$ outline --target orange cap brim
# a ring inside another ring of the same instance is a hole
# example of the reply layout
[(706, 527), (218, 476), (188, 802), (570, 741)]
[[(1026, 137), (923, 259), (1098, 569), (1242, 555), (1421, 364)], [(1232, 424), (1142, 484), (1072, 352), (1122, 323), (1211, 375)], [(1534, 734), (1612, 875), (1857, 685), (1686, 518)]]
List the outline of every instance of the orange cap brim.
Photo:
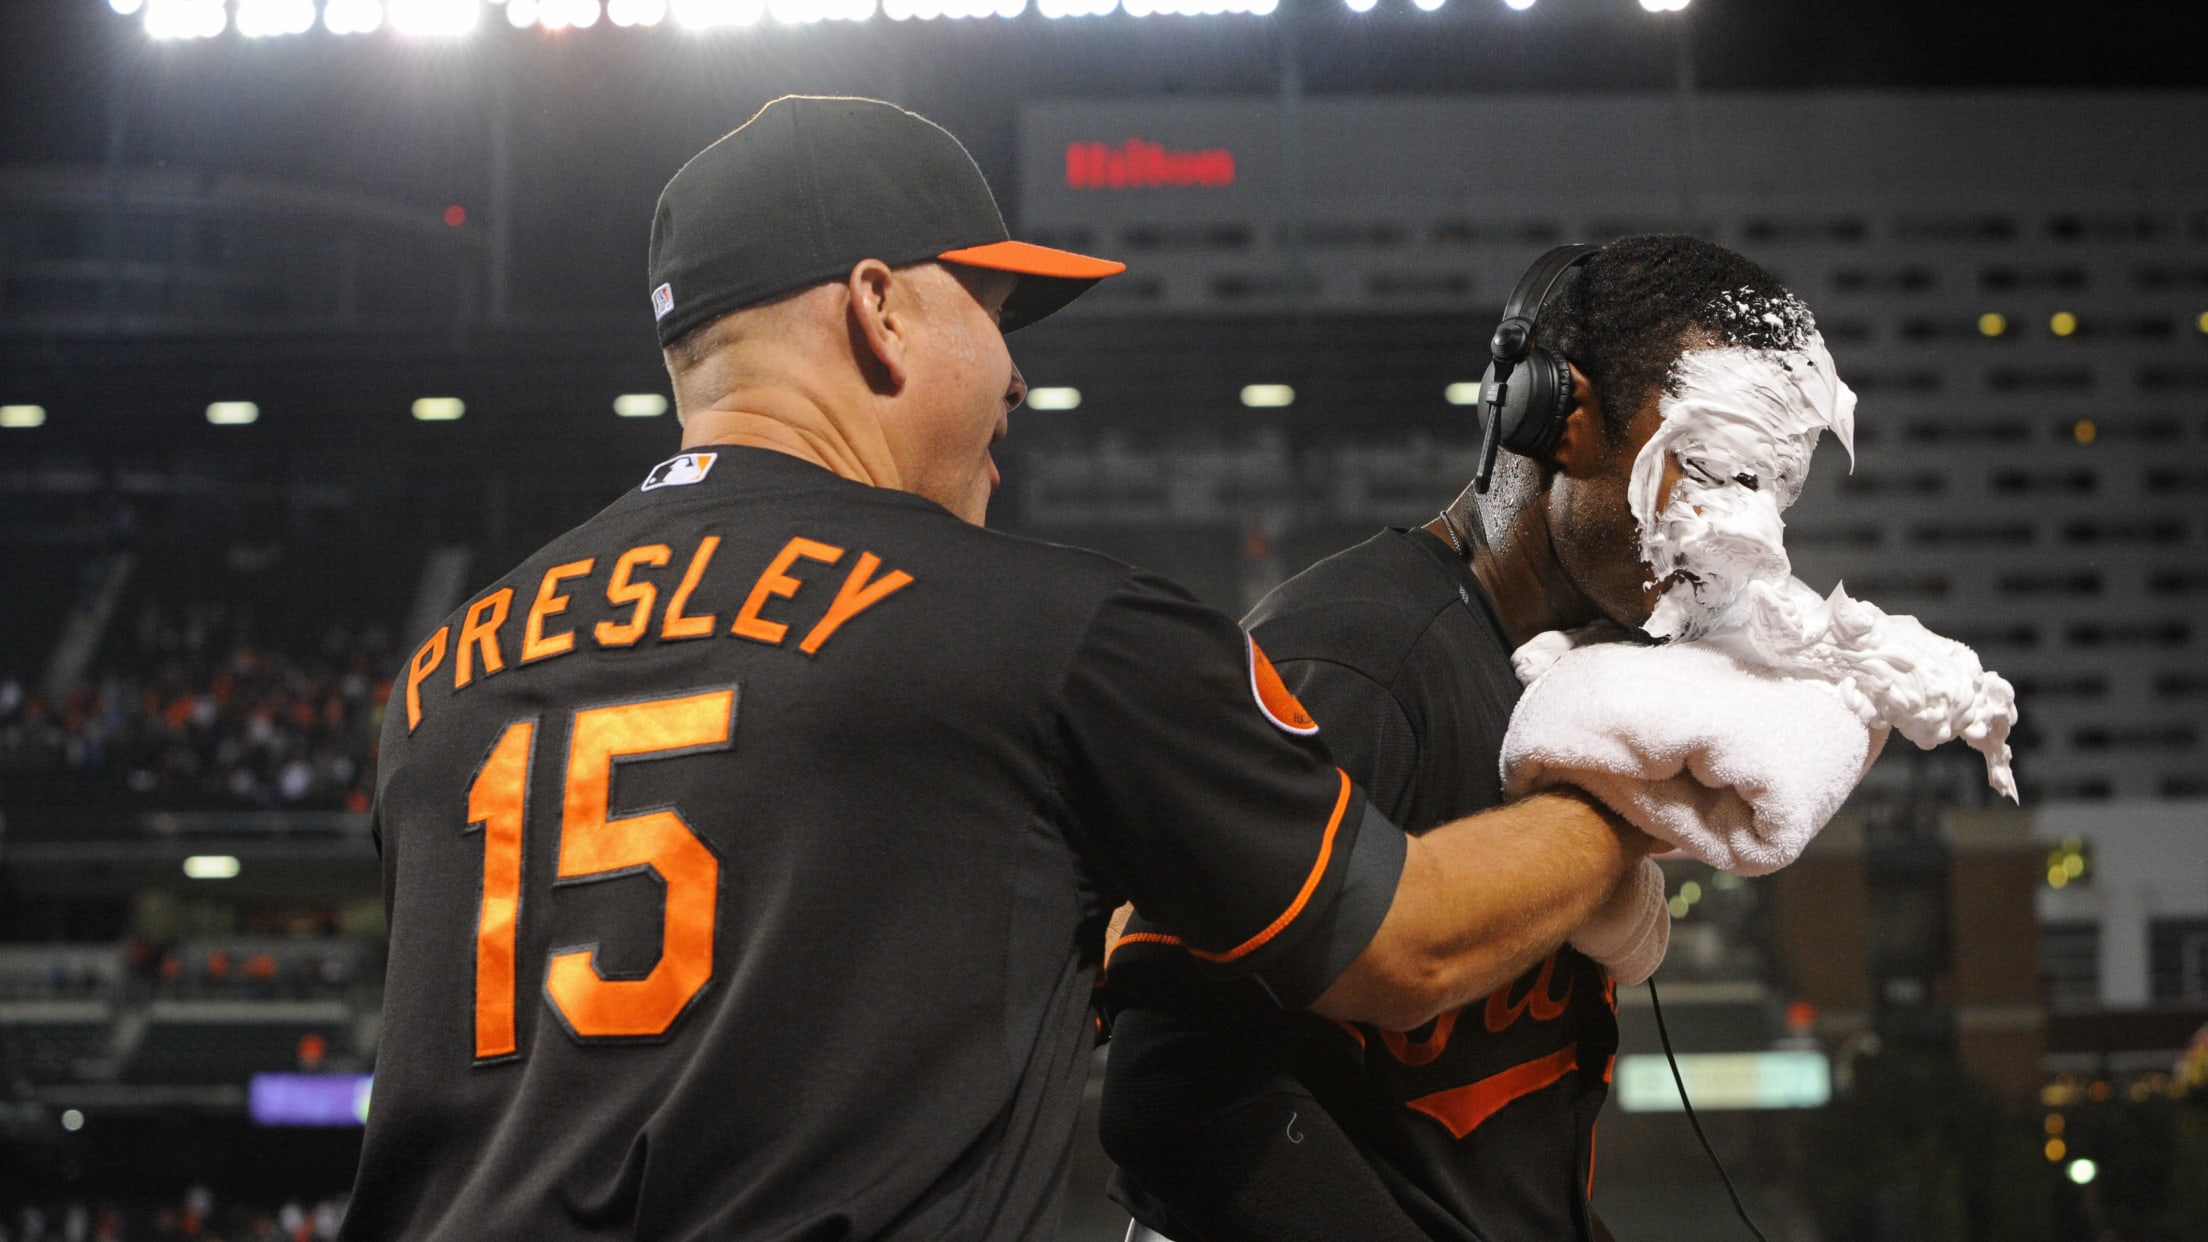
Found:
[(1127, 269), (1123, 263), (1013, 240), (942, 252), (938, 259), (971, 266), (1032, 276), (1091, 281), (1118, 275)]

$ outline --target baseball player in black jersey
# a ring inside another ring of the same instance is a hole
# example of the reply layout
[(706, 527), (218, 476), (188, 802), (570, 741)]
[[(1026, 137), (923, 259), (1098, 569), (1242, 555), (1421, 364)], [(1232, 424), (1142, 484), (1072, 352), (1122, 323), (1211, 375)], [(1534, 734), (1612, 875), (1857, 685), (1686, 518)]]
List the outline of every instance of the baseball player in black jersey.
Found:
[(1050, 1235), (1092, 1033), (1088, 1013), (1108, 912), (1132, 898), (1151, 916), (1145, 935), (1222, 980), (1254, 980), (1278, 1005), (1411, 1026), (1496, 984), (1495, 927), (1559, 937), (1595, 909), (1650, 843), (1580, 796), (1549, 795), (1528, 811), (1550, 827), (1541, 849), (1468, 821), (1407, 839), (1333, 763), (1309, 718), (1243, 630), (1164, 581), (1092, 553), (996, 535), (980, 525), (998, 476), (988, 451), (1025, 391), (1002, 335), (1060, 306), (1119, 265), (1010, 241), (979, 171), (953, 137), (923, 119), (875, 100), (781, 99), (684, 166), (663, 193), (652, 234), (651, 293), (683, 423), (683, 452), (463, 604), (413, 652), (386, 721), (375, 819), (391, 927), (383, 1041), (347, 1239), (1022, 1239)]
[[(1153, 951), (1134, 941), (1112, 956), (1109, 988), (1116, 1013), (1104, 1106), (1105, 1144), (1122, 1168), (1113, 1191), (1147, 1227), (1178, 1242), (1462, 1241), (1608, 1238), (1590, 1203), (1596, 1126), (1616, 1055), (1615, 982), (1602, 963), (1555, 939), (1532, 945), (1530, 966), (1506, 987), (1409, 1032), (1283, 1013), (1255, 992), (1194, 981), (1183, 958)], [(1294, 577), (1262, 601), (1247, 624), (1324, 731), (1335, 758), (1390, 819), (1414, 831), (1498, 805), (1501, 739), (1520, 691), (1510, 653), (1538, 633), (1604, 619), (1630, 626), (1647, 618), (1647, 578), (1622, 492), (1633, 461), (1658, 424), (1658, 386), (1684, 348), (1738, 343), (1710, 306), (1720, 293), (1784, 294), (1772, 276), (1736, 254), (1688, 237), (1622, 238), (1591, 258), (1534, 323), (1539, 340), (1572, 363), (1573, 409), (1549, 459), (1507, 458), (1496, 489), (1483, 499), (1470, 488), (1423, 529), (1391, 529)], [(1620, 887), (1615, 915), (1630, 919), (1630, 887)]]

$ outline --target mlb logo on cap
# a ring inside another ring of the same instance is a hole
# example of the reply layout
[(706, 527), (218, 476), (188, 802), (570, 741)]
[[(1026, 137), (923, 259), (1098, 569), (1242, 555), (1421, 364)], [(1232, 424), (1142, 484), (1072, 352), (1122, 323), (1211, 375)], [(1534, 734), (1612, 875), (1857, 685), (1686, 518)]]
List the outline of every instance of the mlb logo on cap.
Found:
[(662, 283), (652, 291), (651, 296), (655, 320), (664, 319), (675, 307), (670, 283)]
[(706, 477), (717, 458), (716, 453), (685, 453), (670, 459), (653, 468), (639, 490), (648, 491), (664, 487), (695, 484)]

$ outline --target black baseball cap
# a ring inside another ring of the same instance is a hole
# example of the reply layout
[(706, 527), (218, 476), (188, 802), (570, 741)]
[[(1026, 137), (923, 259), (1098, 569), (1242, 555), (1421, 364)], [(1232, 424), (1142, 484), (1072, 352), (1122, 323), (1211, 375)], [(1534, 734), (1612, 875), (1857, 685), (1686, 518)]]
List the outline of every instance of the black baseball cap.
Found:
[(1064, 306), (1099, 280), (1126, 270), (1121, 263), (1012, 240), (980, 169), (957, 139), (933, 122), (887, 102), (857, 97), (784, 96), (767, 104), (746, 123), (697, 154), (675, 174), (660, 195), (652, 230), (647, 274), (659, 338), (664, 346), (720, 316), (812, 285), (843, 278), (857, 262), (872, 257), (894, 267), (936, 259), (1020, 275), (1001, 313), (1005, 331), (1025, 326)]

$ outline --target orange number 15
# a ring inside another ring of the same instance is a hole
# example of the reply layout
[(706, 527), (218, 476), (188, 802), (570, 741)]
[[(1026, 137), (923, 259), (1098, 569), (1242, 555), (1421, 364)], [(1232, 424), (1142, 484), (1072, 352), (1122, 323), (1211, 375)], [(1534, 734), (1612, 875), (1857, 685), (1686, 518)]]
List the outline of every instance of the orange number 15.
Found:
[[(596, 945), (552, 953), (544, 993), (573, 1033), (585, 1037), (649, 1037), (663, 1035), (712, 975), (719, 886), (719, 861), (674, 807), (608, 818), (610, 787), (616, 763), (725, 749), (732, 739), (736, 692), (732, 689), (577, 711), (569, 737), (559, 839), (557, 882), (588, 882), (648, 870), (660, 878), (666, 891), (661, 950), (656, 965), (641, 979), (607, 979), (594, 961)], [(468, 789), (468, 830), (484, 832), (483, 888), (476, 937), (475, 1057), (480, 1061), (516, 1054), (516, 937), (522, 902), (522, 846), (526, 796), (534, 751), (535, 721), (509, 724)]]

